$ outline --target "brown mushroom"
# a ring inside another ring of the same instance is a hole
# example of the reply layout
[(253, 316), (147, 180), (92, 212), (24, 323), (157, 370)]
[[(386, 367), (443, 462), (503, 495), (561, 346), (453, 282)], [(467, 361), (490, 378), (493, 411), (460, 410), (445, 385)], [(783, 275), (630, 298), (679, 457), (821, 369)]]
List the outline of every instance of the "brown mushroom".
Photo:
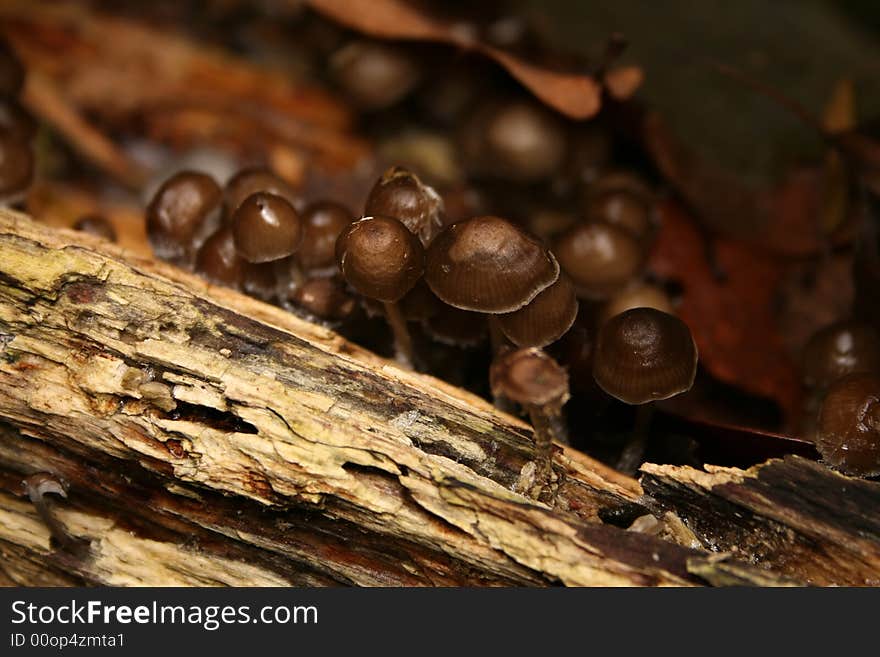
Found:
[(675, 314), (672, 301), (664, 289), (658, 285), (650, 283), (641, 283), (626, 289), (607, 300), (602, 306), (599, 312), (598, 321), (600, 325), (609, 319), (630, 309), (643, 307), (652, 308), (671, 314)]
[(544, 347), (558, 340), (574, 323), (578, 310), (578, 303), (574, 288), (566, 275), (560, 275), (556, 282), (543, 290), (527, 305), (516, 311), (498, 316), (498, 323), (505, 336), (517, 347)]
[(613, 397), (627, 404), (638, 406), (636, 425), (632, 438), (624, 450), (618, 465), (622, 471), (633, 472), (639, 464), (645, 449), (648, 426), (654, 402), (672, 397), (691, 389), (697, 370), (698, 354), (696, 345), (687, 325), (675, 316), (652, 308), (635, 308), (624, 312), (606, 321), (599, 330), (593, 360), (593, 375), (600, 388)]
[(562, 408), (569, 398), (569, 388), (567, 372), (552, 358), (537, 347), (506, 352), (495, 359), (490, 369), (490, 383), (494, 395), (504, 397), (523, 406), (530, 417), (534, 430), (536, 446), (536, 485), (531, 492), (536, 499), (550, 484), (552, 477), (552, 444), (554, 440), (565, 443), (564, 434), (560, 429), (563, 425)]
[(571, 278), (579, 297), (592, 300), (603, 300), (623, 290), (635, 280), (641, 272), (645, 261), (645, 252), (639, 242), (626, 230), (606, 223), (588, 222), (578, 224), (558, 238), (554, 243), (553, 250), (562, 268)]
[(845, 376), (831, 385), (822, 403), (816, 438), (816, 446), (823, 459), (831, 466), (847, 474), (863, 477), (880, 476), (880, 374), (857, 373)]
[(322, 200), (310, 204), (302, 211), (302, 218), (304, 229), (302, 244), (295, 258), (305, 271), (322, 270), (335, 265), (335, 248), (337, 239), (341, 232), (355, 219), (350, 211), (343, 205), (334, 201)]
[(258, 192), (267, 192), (284, 198), (299, 211), (303, 208), (303, 202), (299, 193), (293, 186), (268, 169), (259, 167), (241, 169), (226, 183), (223, 194), (224, 218), (230, 224), (234, 213), (245, 199)]
[(365, 204), (364, 216), (389, 216), (400, 220), (412, 232), (419, 237), (423, 245), (427, 247), (444, 225), (443, 214), (443, 200), (433, 188), (423, 183), (419, 177), (402, 167), (392, 167), (385, 172), (372, 188)]
[(222, 226), (218, 231), (208, 238), (198, 251), (195, 263), (195, 271), (215, 284), (223, 285), (237, 289), (241, 286), (245, 261), (237, 253), (231, 226)]
[(418, 238), (399, 221), (391, 217), (375, 216), (363, 218), (351, 224), (340, 234), (336, 244), (336, 260), (340, 271), (347, 282), (363, 296), (383, 302), (387, 319), (394, 334), (396, 355), (399, 362), (406, 367), (413, 368), (414, 356), (411, 337), (398, 303), (402, 297), (414, 287), (423, 274), (425, 261), (424, 250)]
[(209, 229), (218, 215), (222, 193), (216, 181), (209, 175), (194, 171), (184, 171), (176, 174), (164, 182), (154, 195), (146, 211), (147, 233), (151, 246), (158, 257), (181, 265), (189, 266), (202, 243), (210, 234)]
[(334, 54), (331, 59), (331, 72), (334, 79), (353, 102), (361, 109), (371, 111), (384, 109), (393, 105), (410, 93), (419, 83), (421, 76), (421, 70), (417, 61), (402, 47), (383, 42), (364, 40), (358, 40), (348, 44)]
[(290, 203), (283, 197), (266, 192), (257, 192), (246, 198), (233, 213), (232, 228), (236, 248), (241, 256), (250, 263), (264, 263), (282, 259), (296, 252), (302, 240), (304, 231), (301, 217)]
[(654, 220), (651, 206), (637, 196), (627, 191), (607, 191), (590, 195), (585, 202), (584, 211), (586, 217), (589, 221), (614, 225), (625, 230), (641, 242), (646, 242), (650, 237), (654, 229)]
[(805, 385), (809, 388), (822, 390), (838, 379), (853, 373), (880, 373), (880, 333), (870, 324), (849, 320), (834, 323), (816, 332), (809, 340), (803, 351), (802, 364), (802, 374)]
[(318, 277), (308, 279), (293, 289), (287, 301), (306, 312), (308, 316), (327, 321), (341, 321), (351, 316), (356, 308), (355, 299), (346, 291), (344, 286), (334, 277)]

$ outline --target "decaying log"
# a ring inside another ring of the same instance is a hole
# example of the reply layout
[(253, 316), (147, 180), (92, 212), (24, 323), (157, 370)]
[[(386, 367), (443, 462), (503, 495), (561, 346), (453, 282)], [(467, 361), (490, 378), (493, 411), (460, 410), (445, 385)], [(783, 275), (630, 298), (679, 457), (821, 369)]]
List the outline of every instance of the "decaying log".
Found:
[(741, 558), (778, 574), (816, 585), (880, 585), (880, 483), (855, 479), (838, 474), (820, 464), (798, 456), (790, 456), (744, 470), (707, 467), (708, 472), (682, 467), (645, 464), (642, 469), (645, 475), (641, 480), (646, 492), (664, 508), (676, 512), (708, 549), (734, 552)]
[[(5, 210), (0, 215), (0, 416), (0, 549), (6, 560), (5, 578), (20, 582), (35, 582), (35, 563), (43, 581), (128, 584), (594, 584), (695, 584), (712, 578), (692, 573), (694, 562), (712, 570), (704, 552), (600, 523), (598, 518), (639, 511), (640, 485), (571, 449), (558, 448), (553, 461), (559, 490), (554, 509), (521, 495), (533, 457), (531, 428), (475, 397), (432, 378), (403, 371), (321, 327), (161, 263), (145, 260), (83, 234), (54, 230)], [(62, 524), (88, 547), (82, 552), (57, 549), (20, 489), (23, 476), (48, 470), (69, 484), (68, 498), (51, 502)]]

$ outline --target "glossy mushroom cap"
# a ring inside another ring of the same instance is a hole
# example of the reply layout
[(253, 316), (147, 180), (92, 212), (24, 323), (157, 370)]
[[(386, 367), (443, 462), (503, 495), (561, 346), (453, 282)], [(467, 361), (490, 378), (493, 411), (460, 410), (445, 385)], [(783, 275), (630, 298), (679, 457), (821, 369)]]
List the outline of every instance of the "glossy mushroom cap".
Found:
[(244, 261), (237, 253), (231, 227), (223, 226), (207, 239), (198, 251), (195, 264), (195, 271), (213, 283), (239, 289), (242, 281)]
[(418, 236), (423, 245), (427, 247), (444, 225), (443, 216), (443, 201), (433, 188), (424, 184), (418, 176), (401, 167), (392, 167), (383, 174), (373, 187), (366, 201), (364, 215), (369, 217), (378, 215), (394, 217), (404, 223), (411, 232)]
[(553, 250), (563, 270), (571, 277), (579, 297), (594, 300), (602, 300), (625, 289), (641, 272), (645, 259), (644, 249), (632, 235), (623, 229), (606, 223), (591, 222), (578, 224), (558, 238), (554, 244)]
[(74, 230), (84, 232), (107, 240), (113, 242), (117, 242), (117, 234), (114, 227), (104, 216), (96, 214), (91, 214), (81, 217), (73, 226)]
[(324, 320), (342, 320), (352, 315), (356, 308), (356, 303), (354, 298), (346, 292), (344, 285), (334, 278), (322, 277), (309, 279), (295, 288), (289, 300), (309, 314)]
[(307, 206), (302, 213), (302, 217), (304, 228), (304, 236), (296, 257), (303, 269), (308, 270), (322, 269), (335, 265), (335, 247), (338, 236), (354, 219), (353, 215), (344, 205), (331, 201), (317, 201)]
[(28, 143), (20, 138), (13, 135), (0, 133), (0, 201), (14, 197), (27, 189), (33, 180), (34, 168), (34, 158), (32, 149)]
[(865, 477), (880, 475), (880, 375), (860, 373), (848, 375), (832, 384), (825, 397), (820, 411), (816, 439), (816, 446), (822, 457), (829, 465), (848, 474)]
[(698, 355), (692, 335), (686, 324), (674, 316), (652, 308), (635, 308), (607, 320), (599, 331), (594, 354), (593, 375), (598, 385), (608, 394), (628, 404), (641, 404), (673, 397), (690, 389), (696, 375)]
[(535, 182), (548, 179), (561, 168), (566, 156), (566, 134), (562, 123), (553, 113), (534, 102), (514, 100), (490, 105), (476, 111), (471, 119), (464, 127), (460, 141), (462, 160), (482, 175), (522, 182)]
[(17, 56), (7, 43), (3, 40), (0, 40), (0, 95), (12, 97), (19, 94), (23, 86), (25, 75), (25, 70)]
[(299, 192), (290, 184), (266, 168), (246, 168), (235, 174), (226, 184), (224, 191), (224, 216), (227, 221), (231, 222), (233, 214), (245, 199), (257, 192), (267, 192), (284, 198), (298, 210), (302, 207), (302, 202)]
[(567, 372), (552, 358), (536, 347), (505, 352), (492, 363), (490, 370), (490, 384), (494, 395), (506, 397), (512, 401), (528, 407), (535, 407), (558, 411), (569, 398), (569, 385)]
[(612, 317), (631, 309), (644, 307), (651, 308), (670, 314), (675, 314), (672, 301), (666, 291), (659, 286), (648, 283), (644, 283), (630, 287), (610, 298), (602, 307), (599, 313), (599, 324), (603, 323)]
[(301, 217), (290, 203), (281, 196), (265, 192), (258, 192), (246, 198), (233, 214), (232, 223), (233, 234), (239, 255), (251, 263), (264, 263), (285, 258), (298, 250), (303, 237), (303, 223)]
[(499, 326), (506, 337), (518, 347), (543, 347), (557, 341), (574, 323), (578, 310), (578, 303), (573, 286), (566, 275), (560, 275), (556, 282), (543, 290), (527, 305), (515, 312), (498, 316)]
[(493, 314), (512, 312), (525, 306), (543, 290), (556, 281), (559, 275), (559, 264), (541, 242), (506, 220), (493, 216), (481, 216), (450, 225), (435, 238), (428, 250), (426, 264), (426, 281), (434, 293), (444, 302), (460, 309)]
[(197, 239), (213, 213), (219, 209), (222, 193), (218, 184), (211, 176), (195, 171), (184, 171), (176, 174), (164, 182), (155, 194), (147, 208), (147, 232), (150, 243), (158, 257), (168, 260), (188, 259), (191, 252), (198, 248)]
[(37, 128), (37, 124), (33, 117), (20, 106), (18, 102), (11, 98), (0, 98), (0, 131), (11, 134), (25, 141), (30, 141), (36, 133)]
[(855, 321), (841, 321), (825, 327), (813, 335), (804, 348), (802, 362), (802, 374), (805, 385), (811, 388), (825, 388), (837, 379), (851, 373), (868, 372), (880, 373), (880, 333), (869, 324)]
[(638, 240), (643, 241), (650, 237), (654, 227), (651, 208), (641, 199), (626, 191), (610, 191), (589, 196), (585, 203), (584, 212), (588, 220), (596, 222), (602, 222), (616, 226), (625, 230)]
[(333, 55), (331, 62), (331, 73), (338, 84), (355, 104), (365, 110), (377, 110), (387, 108), (399, 101), (411, 91), (419, 82), (421, 75), (420, 67), (405, 49), (388, 43), (375, 41), (359, 40), (347, 45)]
[(369, 298), (391, 303), (399, 300), (414, 287), (424, 272), (424, 250), (418, 238), (409, 231), (403, 223), (391, 217), (375, 216), (363, 218), (351, 224), (340, 234), (336, 244), (336, 262), (346, 281), (360, 293)]

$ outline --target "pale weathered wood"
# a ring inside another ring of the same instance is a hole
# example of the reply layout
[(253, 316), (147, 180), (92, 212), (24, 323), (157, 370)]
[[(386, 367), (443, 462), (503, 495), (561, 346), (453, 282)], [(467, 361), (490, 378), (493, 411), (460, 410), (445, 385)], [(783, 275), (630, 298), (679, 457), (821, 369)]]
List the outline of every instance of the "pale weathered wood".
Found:
[[(733, 552), (741, 558), (776, 574), (810, 584), (880, 586), (880, 482), (862, 480), (841, 475), (821, 464), (798, 456), (789, 456), (784, 459), (774, 459), (748, 469), (707, 467), (707, 472), (686, 467), (644, 464), (642, 482), (646, 490), (662, 508), (675, 511), (708, 549)], [(691, 569), (702, 575), (703, 563)]]
[[(477, 398), (427, 376), (405, 372), (320, 327), (157, 262), (141, 259), (85, 235), (49, 229), (13, 213), (1, 212), (0, 223), (0, 416), (8, 425), (0, 434), (0, 481), (5, 482), (0, 504), (7, 524), (30, 529), (0, 534), (6, 552), (43, 556), (51, 566), (94, 583), (266, 583), (274, 578), (291, 583), (414, 584), (684, 584), (701, 582), (687, 567), (702, 554), (650, 536), (599, 524), (598, 515), (638, 505), (639, 484), (572, 450), (559, 448), (553, 461), (560, 488), (554, 510), (520, 494), (533, 453), (530, 428)], [(76, 557), (50, 550), (16, 487), (21, 476), (44, 469), (70, 480), (69, 499), (55, 504), (70, 532), (92, 542), (90, 552)], [(143, 566), (159, 559), (166, 567), (153, 569)], [(186, 563), (196, 545), (201, 559)], [(188, 534), (194, 545), (180, 545)]]

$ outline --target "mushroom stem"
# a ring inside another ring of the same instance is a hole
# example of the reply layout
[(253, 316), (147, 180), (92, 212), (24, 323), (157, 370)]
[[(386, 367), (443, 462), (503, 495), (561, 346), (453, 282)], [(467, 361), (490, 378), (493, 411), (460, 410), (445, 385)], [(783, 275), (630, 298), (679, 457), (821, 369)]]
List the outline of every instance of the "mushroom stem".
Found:
[(637, 405), (635, 423), (633, 431), (618, 460), (617, 469), (626, 474), (634, 474), (643, 461), (647, 446), (648, 432), (654, 413), (654, 402)]
[(414, 351), (411, 337), (407, 326), (406, 321), (401, 312), (399, 306), (396, 302), (384, 302), (384, 307), (387, 320), (392, 330), (394, 336), (395, 358), (400, 365), (408, 369), (414, 369)]
[(55, 477), (48, 473), (41, 472), (27, 477), (23, 482), (29, 498), (41, 518), (48, 528), (53, 539), (57, 544), (67, 547), (75, 544), (76, 540), (69, 534), (61, 523), (53, 514), (44, 496), (51, 493), (66, 498), (67, 494), (63, 484)]
[(536, 448), (536, 485), (540, 486), (537, 497), (541, 491), (547, 489), (552, 482), (552, 445), (554, 441), (562, 442), (558, 433), (558, 428), (562, 426), (561, 412), (555, 412), (540, 406), (528, 406), (527, 408), (534, 431), (534, 436)]

